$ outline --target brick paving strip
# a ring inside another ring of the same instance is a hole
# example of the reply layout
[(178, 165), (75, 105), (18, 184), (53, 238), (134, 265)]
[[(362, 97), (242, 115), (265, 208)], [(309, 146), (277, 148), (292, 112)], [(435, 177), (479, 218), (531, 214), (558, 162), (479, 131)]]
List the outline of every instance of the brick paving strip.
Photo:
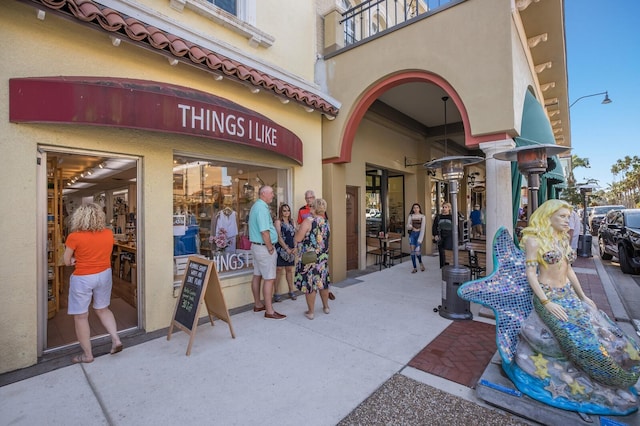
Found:
[(475, 386), (497, 349), (496, 344), (495, 325), (474, 321), (455, 321), (414, 357), (408, 364), (412, 367), (471, 388)]

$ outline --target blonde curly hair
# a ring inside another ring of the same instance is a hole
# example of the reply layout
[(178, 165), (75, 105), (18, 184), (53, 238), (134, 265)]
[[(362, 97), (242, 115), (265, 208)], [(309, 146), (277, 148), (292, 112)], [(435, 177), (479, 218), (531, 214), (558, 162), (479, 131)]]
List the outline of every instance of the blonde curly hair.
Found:
[(544, 261), (543, 255), (548, 252), (556, 249), (556, 241), (560, 242), (560, 247), (565, 257), (571, 255), (572, 251), (569, 240), (569, 236), (567, 232), (562, 232), (559, 241), (557, 233), (551, 225), (550, 217), (563, 207), (570, 212), (572, 208), (570, 204), (562, 200), (552, 199), (545, 202), (534, 211), (529, 220), (529, 225), (523, 229), (520, 247), (524, 250), (527, 238), (534, 238), (538, 240), (539, 244), (537, 255), (537, 262), (547, 268), (547, 262)]
[(104, 229), (106, 225), (106, 216), (101, 206), (95, 203), (90, 203), (78, 207), (73, 213), (69, 223), (70, 228), (70, 232), (83, 231), (100, 231)]

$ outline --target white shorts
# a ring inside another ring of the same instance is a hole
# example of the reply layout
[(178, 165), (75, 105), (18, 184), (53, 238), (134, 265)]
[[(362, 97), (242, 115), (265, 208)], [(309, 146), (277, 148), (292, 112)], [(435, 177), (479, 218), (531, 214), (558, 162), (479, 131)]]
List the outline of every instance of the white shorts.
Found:
[(110, 302), (112, 287), (112, 278), (111, 267), (100, 273), (86, 275), (79, 275), (72, 274), (70, 278), (70, 287), (68, 301), (68, 309), (67, 314), (72, 315), (83, 314), (88, 312), (89, 305), (93, 296), (93, 305), (94, 309), (102, 309), (109, 306)]
[(252, 244), (251, 248), (253, 256), (254, 270), (253, 275), (260, 276), (265, 280), (273, 280), (276, 278), (277, 252), (275, 248), (273, 254), (269, 254), (267, 247), (263, 245), (256, 244)]

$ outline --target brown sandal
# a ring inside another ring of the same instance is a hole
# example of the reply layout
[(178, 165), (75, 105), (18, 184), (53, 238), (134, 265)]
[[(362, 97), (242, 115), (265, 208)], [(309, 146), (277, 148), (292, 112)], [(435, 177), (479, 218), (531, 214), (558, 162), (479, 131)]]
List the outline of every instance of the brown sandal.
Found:
[(84, 363), (91, 363), (95, 360), (93, 358), (89, 360), (90, 359), (86, 358), (84, 354), (79, 354), (81, 355), (77, 355), (72, 358), (71, 361), (73, 364)]

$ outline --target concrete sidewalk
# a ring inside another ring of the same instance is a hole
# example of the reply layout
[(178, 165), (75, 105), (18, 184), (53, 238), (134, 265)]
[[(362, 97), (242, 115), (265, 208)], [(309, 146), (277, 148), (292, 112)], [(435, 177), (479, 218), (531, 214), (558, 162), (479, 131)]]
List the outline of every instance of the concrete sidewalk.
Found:
[[(315, 319), (311, 321), (302, 315), (306, 308), (304, 299), (282, 301), (276, 309), (289, 317), (283, 321), (265, 320), (261, 314), (250, 310), (231, 316), (236, 338), (232, 340), (227, 323), (218, 320), (214, 327), (207, 323), (198, 327), (190, 357), (185, 355), (189, 339), (185, 333), (174, 333), (170, 342), (164, 337), (126, 348), (121, 354), (97, 357), (93, 363), (73, 365), (0, 387), (0, 424), (23, 425), (43, 424), (54, 425), (154, 425), (199, 423), (222, 425), (274, 424), (287, 425), (388, 424), (476, 424), (509, 425), (531, 424), (522, 419), (490, 407), (476, 398), (474, 390), (409, 367), (407, 363), (451, 323), (432, 310), (441, 304), (441, 278), (437, 257), (425, 256), (427, 271), (411, 274), (411, 264), (406, 261), (391, 268), (337, 283), (333, 288), (337, 299), (331, 303), (331, 312), (326, 316), (317, 306)], [(474, 320), (492, 322), (477, 315), (478, 306), (473, 305)]]

